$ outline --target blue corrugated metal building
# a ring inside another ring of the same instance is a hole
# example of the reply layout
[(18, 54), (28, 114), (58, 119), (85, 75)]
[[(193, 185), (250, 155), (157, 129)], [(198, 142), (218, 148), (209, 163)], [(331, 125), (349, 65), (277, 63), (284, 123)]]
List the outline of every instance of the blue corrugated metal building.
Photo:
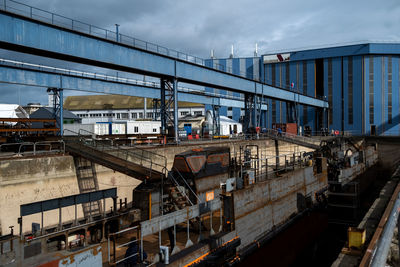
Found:
[[(400, 70), (399, 66), (400, 56), (400, 44), (394, 43), (366, 43), (351, 45), (275, 53), (264, 55), (259, 58), (238, 58), (206, 61), (211, 66), (216, 63), (235, 74), (245, 71), (248, 78), (258, 77), (267, 84), (292, 90), (311, 96), (324, 98), (328, 100), (330, 107), (327, 113), (315, 108), (290, 104), (286, 102), (268, 99), (268, 111), (261, 117), (261, 126), (271, 127), (272, 122), (298, 122), (303, 126), (310, 126), (313, 131), (318, 131), (328, 125), (329, 131), (336, 130), (348, 132), (355, 134), (399, 135), (400, 99)], [(233, 118), (237, 119), (237, 113), (233, 112)], [(226, 115), (224, 109), (221, 114)], [(221, 95), (227, 93), (220, 91)]]
[[(215, 59), (209, 59), (205, 60), (205, 66), (210, 67), (224, 71), (251, 79), (260, 80), (260, 57), (252, 57), (250, 58), (237, 58)], [(219, 111), (221, 116), (226, 116), (236, 121), (240, 121), (242, 115), (240, 108), (221, 107)], [(220, 90), (206, 87), (205, 90), (212, 93), (224, 95), (230, 95), (236, 98), (243, 97), (240, 93), (228, 92), (224, 90)], [(205, 108), (207, 110), (212, 110), (212, 105), (206, 105)]]

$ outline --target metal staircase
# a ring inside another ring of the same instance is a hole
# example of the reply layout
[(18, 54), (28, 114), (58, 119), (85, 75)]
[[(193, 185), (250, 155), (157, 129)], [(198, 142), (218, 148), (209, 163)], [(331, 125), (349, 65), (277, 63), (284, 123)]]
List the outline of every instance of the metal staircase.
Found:
[(185, 179), (180, 173), (180, 172), (173, 167), (174, 172), (169, 172), (167, 178), (166, 184), (167, 183), (166, 189), (168, 197), (164, 210), (164, 213), (167, 213), (182, 209), (189, 206), (193, 206), (194, 204), (202, 202), (198, 196), (189, 185)]
[[(98, 182), (96, 173), (95, 164), (92, 162), (84, 158), (79, 156), (75, 156), (74, 159), (78, 184), (79, 189), (80, 193), (85, 193), (99, 190)], [(100, 201), (92, 201), (94, 202), (83, 203), (82, 206), (85, 217), (92, 217), (98, 215), (102, 213), (102, 207)]]
[(146, 180), (160, 180), (165, 176), (164, 171), (166, 168), (167, 162), (165, 157), (152, 152), (134, 147), (119, 147), (111, 145), (109, 140), (105, 141), (94, 139), (87, 139), (81, 136), (77, 138), (65, 139), (65, 145), (66, 151), (75, 156), (82, 157), (90, 161), (135, 178), (143, 181)]
[(316, 149), (320, 148), (320, 140), (317, 140), (312, 138), (301, 136), (291, 134), (283, 132), (282, 133), (278, 133), (278, 131), (270, 129), (264, 134), (267, 136), (272, 139), (286, 142), (299, 145), (305, 147), (307, 147), (312, 149)]

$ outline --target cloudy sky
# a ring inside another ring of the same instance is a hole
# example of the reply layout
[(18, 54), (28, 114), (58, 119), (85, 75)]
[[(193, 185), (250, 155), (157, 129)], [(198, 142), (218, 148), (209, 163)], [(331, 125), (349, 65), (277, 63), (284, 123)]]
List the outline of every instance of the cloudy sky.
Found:
[[(364, 41), (389, 41), (400, 42), (400, 0), (345, 0), (326, 1), (322, 0), (245, 0), (230, 0), (117, 0), (18, 0), (24, 3), (111, 30), (115, 29), (114, 24), (119, 24), (121, 33), (204, 58), (209, 57), (211, 48), (215, 50), (215, 56), (224, 58), (229, 56), (231, 46), (233, 43), (235, 56), (244, 57), (253, 55), (255, 43), (258, 43), (259, 54), (280, 50), (302, 49), (335, 44), (343, 44)], [(41, 93), (44, 89), (32, 89), (33, 94), (21, 87), (19, 96), (15, 87), (5, 84), (0, 84), (0, 88), (3, 93), (0, 102), (27, 104), (27, 102), (45, 102), (46, 95)], [(45, 64), (46, 60), (35, 58), (27, 58), (0, 50), (0, 57), (24, 59)], [(50, 64), (57, 64), (53, 60)]]

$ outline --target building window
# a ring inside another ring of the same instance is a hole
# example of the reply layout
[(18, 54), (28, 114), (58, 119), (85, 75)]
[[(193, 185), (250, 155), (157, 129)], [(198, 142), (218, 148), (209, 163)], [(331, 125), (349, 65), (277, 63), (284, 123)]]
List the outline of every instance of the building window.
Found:
[(189, 112), (187, 111), (183, 111), (179, 113), (182, 115), (180, 116), (184, 116), (189, 114)]
[(332, 58), (329, 58), (328, 61), (328, 94), (329, 112), (329, 124), (330, 126), (333, 122), (333, 112), (332, 105), (333, 95), (332, 97), (333, 89), (333, 82), (332, 63)]
[(303, 61), (303, 94), (307, 95), (307, 85), (308, 87), (307, 78), (307, 62), (305, 61)]
[(157, 132), (157, 128), (153, 128), (153, 133), (156, 133)]
[(272, 100), (272, 123), (276, 123), (276, 101), (274, 100)]
[(369, 58), (369, 123), (372, 124), (374, 123), (374, 58), (375, 57), (371, 56)]
[(290, 65), (291, 64), (287, 63), (285, 65), (286, 70), (285, 73), (285, 86), (283, 86), (287, 89), (290, 89)]
[(137, 113), (131, 113), (131, 118), (133, 119), (137, 119)]
[(129, 113), (121, 113), (121, 118), (124, 119), (128, 119), (129, 117)]
[(143, 119), (143, 113), (141, 112), (137, 113), (139, 114), (139, 118), (142, 119)]
[(139, 127), (138, 126), (134, 126), (134, 132), (137, 133), (139, 132)]
[(351, 125), (353, 124), (353, 59), (350, 55), (350, 57), (348, 57), (348, 124)]
[(304, 105), (303, 108), (303, 125), (309, 124), (308, 123), (308, 113), (307, 106)]
[(228, 111), (232, 111), (232, 107), (228, 107), (227, 111), (228, 109)]
[(388, 56), (388, 124), (392, 124), (392, 56)]
[(146, 115), (147, 118), (153, 118), (153, 113), (151, 112), (147, 112)]
[(119, 113), (117, 113), (117, 119), (120, 119), (121, 118), (121, 114)]
[[(199, 116), (203, 115), (202, 111), (194, 111), (194, 115), (201, 115)], [(229, 111), (229, 108), (228, 109)]]

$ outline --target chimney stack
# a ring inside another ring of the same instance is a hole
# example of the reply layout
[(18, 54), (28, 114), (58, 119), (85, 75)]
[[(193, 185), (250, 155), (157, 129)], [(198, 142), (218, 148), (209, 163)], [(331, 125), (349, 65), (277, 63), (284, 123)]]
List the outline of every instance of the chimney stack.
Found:
[(233, 58), (234, 56), (234, 52), (233, 43), (231, 46), (231, 53), (229, 58)]

